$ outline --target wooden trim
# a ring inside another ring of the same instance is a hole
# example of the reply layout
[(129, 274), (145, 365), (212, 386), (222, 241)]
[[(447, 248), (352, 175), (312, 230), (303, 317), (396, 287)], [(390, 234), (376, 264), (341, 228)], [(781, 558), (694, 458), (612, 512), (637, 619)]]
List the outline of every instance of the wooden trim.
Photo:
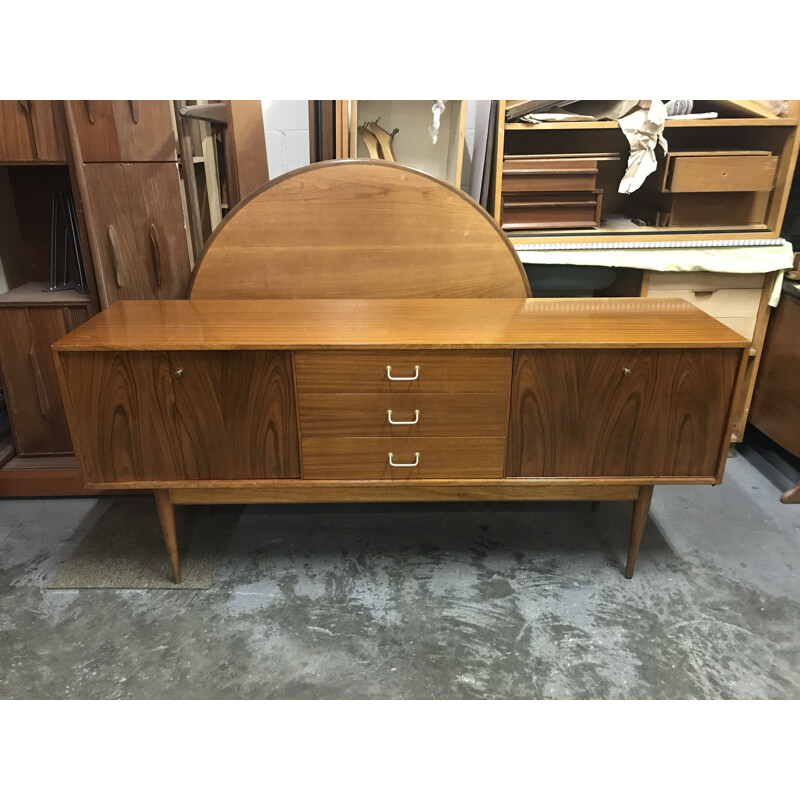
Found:
[[(84, 485), (77, 468), (44, 468), (28, 467), (21, 469), (6, 465), (0, 472), (0, 496), (5, 498), (90, 496), (116, 494), (140, 494), (145, 492), (120, 489), (115, 486), (99, 489), (89, 488)], [(26, 459), (34, 462), (40, 459)]]
[(725, 434), (722, 438), (717, 463), (715, 482), (719, 484), (722, 480), (732, 434), (736, 419), (736, 411), (738, 407), (737, 399), (745, 380), (749, 355), (748, 348), (742, 349), (742, 351), (735, 379), (724, 430)]
[(502, 209), (502, 171), (504, 152), (505, 120), (506, 104), (506, 100), (498, 100), (497, 117), (497, 127), (494, 146), (495, 146), (494, 196), (492, 206), (495, 221), (500, 224)]
[[(638, 496), (638, 484), (620, 486), (580, 485), (517, 485), (516, 479), (507, 479), (498, 486), (498, 481), (471, 481), (451, 482), (437, 481), (415, 482), (366, 482), (324, 481), (282, 482), (294, 485), (275, 488), (254, 486), (245, 488), (169, 488), (169, 494), (172, 504), (226, 504), (318, 502), (336, 503), (344, 502), (502, 501), (551, 500), (632, 500)], [(434, 484), (420, 487), (421, 483)]]
[(628, 477), (554, 478), (446, 479), (412, 480), (331, 480), (313, 479), (237, 480), (210, 480), (206, 481), (176, 480), (107, 482), (87, 483), (87, 489), (160, 489), (195, 491), (200, 490), (260, 491), (272, 498), (272, 502), (314, 502), (314, 498), (327, 498), (326, 502), (354, 502), (361, 496), (380, 495), (386, 499), (403, 496), (408, 500), (422, 499), (430, 495), (431, 499), (456, 500), (467, 495), (489, 499), (520, 499), (533, 498), (544, 488), (560, 488), (563, 492), (582, 487), (628, 487), (646, 484), (661, 485), (712, 485), (719, 482), (715, 476), (632, 476)]

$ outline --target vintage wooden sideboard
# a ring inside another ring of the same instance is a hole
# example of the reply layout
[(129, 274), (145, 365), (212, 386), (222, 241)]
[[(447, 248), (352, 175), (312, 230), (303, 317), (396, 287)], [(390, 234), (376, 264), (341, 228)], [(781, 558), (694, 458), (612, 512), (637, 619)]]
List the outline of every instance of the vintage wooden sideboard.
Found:
[(89, 487), (154, 489), (175, 582), (180, 580), (173, 505), (219, 503), (562, 499), (635, 501), (625, 577), (632, 575), (654, 485), (669, 483), (713, 484), (721, 481), (730, 437), (732, 398), (746, 361), (748, 341), (684, 300), (635, 298), (533, 301), (520, 260), (494, 221), (462, 192), (419, 172), (383, 162), (339, 161), (313, 165), (272, 182), (231, 214), (205, 248), (187, 300), (119, 301), (54, 344), (56, 367), (81, 474)]

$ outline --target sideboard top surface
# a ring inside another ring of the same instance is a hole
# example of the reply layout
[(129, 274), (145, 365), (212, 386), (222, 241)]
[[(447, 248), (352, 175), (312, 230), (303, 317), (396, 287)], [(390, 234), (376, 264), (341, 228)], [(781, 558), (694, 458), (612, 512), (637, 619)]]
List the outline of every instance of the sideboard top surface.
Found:
[(60, 351), (128, 350), (349, 349), (478, 349), (642, 347), (653, 348), (744, 348), (748, 341), (683, 299), (592, 298), (588, 299), (416, 299), (386, 300), (230, 300), (119, 301), (58, 341), (53, 347)]

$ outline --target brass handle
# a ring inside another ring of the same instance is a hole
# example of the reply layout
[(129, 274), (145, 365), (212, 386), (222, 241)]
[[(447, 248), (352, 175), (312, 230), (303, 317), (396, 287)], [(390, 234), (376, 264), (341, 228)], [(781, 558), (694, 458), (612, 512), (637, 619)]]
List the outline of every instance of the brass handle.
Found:
[(129, 108), (132, 119), (134, 124), (138, 124), (139, 120), (139, 100), (128, 100)]
[(395, 463), (393, 460), (393, 453), (389, 452), (388, 455), (389, 464), (393, 467), (415, 467), (419, 464), (420, 456), (419, 452), (415, 452), (415, 461), (412, 463)]
[(416, 364), (414, 368), (415, 372), (414, 376), (408, 377), (396, 377), (392, 376), (391, 371), (391, 366), (387, 364), (386, 369), (387, 376), (389, 380), (398, 381), (413, 381), (418, 379), (420, 371), (420, 367)]
[(149, 239), (154, 271), (157, 284), (161, 288), (163, 281), (163, 273), (162, 264), (160, 243), (157, 229), (155, 225), (151, 223), (149, 231)]
[(86, 100), (85, 105), (88, 118), (91, 124), (95, 124), (95, 101), (91, 100)]
[(179, 369), (174, 370), (172, 374), (175, 379), (181, 379), (183, 374), (183, 372), (182, 368), (177, 368)]
[(121, 257), (118, 237), (113, 225), (109, 225), (108, 230), (108, 237), (111, 249), (112, 258), (115, 280), (118, 287), (122, 288), (121, 275)]
[(48, 417), (49, 413), (49, 403), (42, 373), (35, 350), (32, 346), (29, 352), (29, 359), (31, 363), (41, 413), (43, 417)]
[(392, 419), (392, 410), (388, 408), (387, 412), (388, 422), (393, 425), (413, 425), (418, 423), (420, 414), (419, 410), (417, 408), (414, 412), (414, 419), (409, 421), (398, 421)]
[(629, 377), (632, 373), (630, 369), (628, 368), (623, 368), (623, 376), (625, 377)]

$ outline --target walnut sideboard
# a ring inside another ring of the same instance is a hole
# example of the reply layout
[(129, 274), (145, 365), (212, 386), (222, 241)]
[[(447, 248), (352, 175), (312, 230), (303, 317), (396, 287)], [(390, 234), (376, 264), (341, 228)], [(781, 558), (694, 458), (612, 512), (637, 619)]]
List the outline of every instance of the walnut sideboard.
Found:
[(180, 581), (173, 504), (224, 503), (554, 499), (635, 501), (625, 576), (632, 576), (654, 484), (713, 484), (721, 481), (730, 437), (732, 398), (747, 357), (748, 341), (684, 300), (627, 298), (556, 300), (515, 298), (441, 299), (119, 301), (54, 344), (56, 366), (81, 475), (91, 489), (154, 489), (175, 582)]

